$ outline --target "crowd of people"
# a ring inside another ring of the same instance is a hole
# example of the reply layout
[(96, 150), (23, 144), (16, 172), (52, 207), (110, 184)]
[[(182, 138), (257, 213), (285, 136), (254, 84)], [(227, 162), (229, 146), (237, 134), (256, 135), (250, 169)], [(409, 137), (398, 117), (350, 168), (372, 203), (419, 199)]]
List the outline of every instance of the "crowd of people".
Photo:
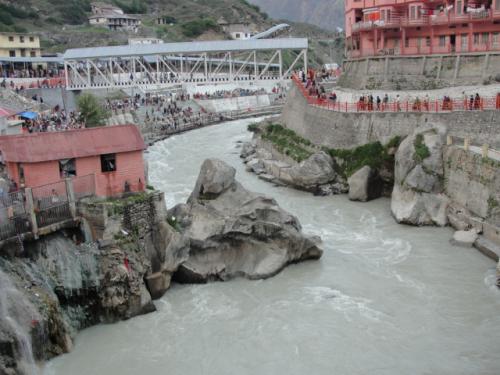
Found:
[[(260, 95), (264, 95), (268, 92), (263, 88), (257, 90), (245, 89), (241, 89), (229, 90), (219, 90), (215, 92), (211, 93), (205, 92), (207, 93), (197, 93), (193, 95), (194, 99), (202, 100), (213, 99), (218, 99), (240, 97), (255, 96)], [(278, 87), (273, 88), (273, 93), (277, 93), (279, 89)]]
[(68, 113), (57, 104), (51, 111), (39, 114), (35, 119), (25, 119), (23, 127), (23, 131), (29, 133), (43, 132), (60, 131), (79, 129), (84, 128), (85, 124), (81, 120), (80, 112), (72, 111)]
[(63, 69), (55, 68), (41, 68), (36, 69), (31, 68), (23, 69), (0, 69), (0, 75), (4, 80), (8, 78), (52, 78), (61, 77), (64, 71)]

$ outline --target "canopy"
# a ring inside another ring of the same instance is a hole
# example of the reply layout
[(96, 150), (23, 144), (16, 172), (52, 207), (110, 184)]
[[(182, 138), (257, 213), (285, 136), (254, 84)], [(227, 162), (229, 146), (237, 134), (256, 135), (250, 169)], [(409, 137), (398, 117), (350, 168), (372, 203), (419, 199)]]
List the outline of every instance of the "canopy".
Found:
[(24, 112), (19, 113), (19, 114), (20, 117), (25, 118), (31, 120), (36, 119), (38, 117), (38, 113), (34, 112), (26, 111)]

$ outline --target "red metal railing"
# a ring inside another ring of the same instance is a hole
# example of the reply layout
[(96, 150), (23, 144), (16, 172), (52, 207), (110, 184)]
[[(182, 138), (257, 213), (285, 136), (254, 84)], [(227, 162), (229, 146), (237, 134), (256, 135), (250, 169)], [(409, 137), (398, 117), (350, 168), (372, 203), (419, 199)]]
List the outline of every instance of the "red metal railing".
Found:
[(292, 78), (298, 88), (307, 101), (309, 105), (337, 112), (411, 112), (431, 112), (435, 113), (442, 112), (480, 110), (500, 110), (500, 93), (495, 97), (486, 97), (470, 100), (471, 99), (463, 100), (460, 99), (448, 100), (441, 99), (437, 100), (428, 100), (423, 99), (411, 101), (405, 100), (399, 102), (395, 101), (377, 103), (360, 102), (350, 102), (320, 98), (316, 95), (311, 95), (308, 90), (295, 74)]

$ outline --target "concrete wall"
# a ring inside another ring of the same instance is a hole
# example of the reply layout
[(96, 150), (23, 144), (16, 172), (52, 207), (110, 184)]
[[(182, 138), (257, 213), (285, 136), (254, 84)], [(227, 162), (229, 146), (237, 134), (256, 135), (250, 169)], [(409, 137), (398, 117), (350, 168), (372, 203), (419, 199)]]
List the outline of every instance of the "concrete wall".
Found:
[(235, 111), (253, 109), (269, 106), (271, 104), (271, 100), (269, 95), (258, 95), (256, 96), (249, 96), (229, 98), (217, 99), (199, 100), (195, 100), (197, 104), (204, 108), (208, 111), (213, 112), (218, 112)]
[(468, 151), (456, 146), (450, 146), (445, 149), (444, 154), (445, 176), (445, 186), (446, 194), (455, 202), (466, 208), (473, 214), (483, 218), (495, 218), (500, 219), (500, 198), (500, 162), (496, 162), (490, 159), (482, 158), (481, 155)]
[(487, 54), (428, 56), (405, 57), (391, 56), (349, 60), (344, 62), (344, 71), (339, 80), (340, 86), (358, 89), (374, 89), (378, 88), (389, 89), (430, 89), (462, 85), (474, 85), (481, 84), (485, 81), (490, 82), (500, 73), (500, 52), (492, 52)]
[(500, 111), (470, 111), (447, 113), (342, 113), (310, 106), (298, 90), (294, 87), (290, 92), (281, 119), (284, 125), (306, 138), (319, 145), (334, 148), (353, 148), (371, 142), (378, 141), (385, 143), (396, 135), (405, 136), (409, 134), (416, 128), (427, 123), (447, 125), (450, 135), (463, 138), (470, 137), (474, 142), (491, 144), (494, 148), (500, 148), (500, 133), (498, 129), (500, 122)]

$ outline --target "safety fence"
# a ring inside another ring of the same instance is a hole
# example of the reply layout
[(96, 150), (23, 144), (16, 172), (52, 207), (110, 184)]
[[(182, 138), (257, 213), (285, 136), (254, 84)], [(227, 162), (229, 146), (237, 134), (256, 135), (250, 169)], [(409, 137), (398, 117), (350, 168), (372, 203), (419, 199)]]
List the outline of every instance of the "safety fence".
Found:
[(4, 194), (0, 197), (0, 240), (3, 240), (33, 231), (35, 235), (39, 229), (69, 220), (75, 219), (76, 212), (75, 205), (77, 200), (95, 195), (95, 177), (93, 174), (84, 176), (71, 178), (63, 180), (53, 183), (25, 189), (14, 193)]
[(3, 193), (0, 197), (0, 239), (4, 239), (13, 237), (20, 233), (25, 233), (31, 231), (31, 225), (27, 213), (25, 205), (26, 201), (24, 193), (20, 192), (15, 192), (13, 193)]
[(381, 98), (379, 103), (375, 98), (372, 102), (368, 97), (357, 102), (350, 102), (337, 100), (333, 100), (328, 97), (319, 97), (310, 93), (309, 88), (304, 85), (297, 76), (293, 76), (293, 80), (300, 91), (307, 101), (309, 105), (333, 111), (350, 113), (361, 112), (428, 112), (432, 113), (460, 111), (471, 111), (500, 110), (500, 93), (495, 97), (476, 97), (464, 99), (438, 99), (432, 100), (424, 98), (411, 101), (407, 100), (385, 101)]

